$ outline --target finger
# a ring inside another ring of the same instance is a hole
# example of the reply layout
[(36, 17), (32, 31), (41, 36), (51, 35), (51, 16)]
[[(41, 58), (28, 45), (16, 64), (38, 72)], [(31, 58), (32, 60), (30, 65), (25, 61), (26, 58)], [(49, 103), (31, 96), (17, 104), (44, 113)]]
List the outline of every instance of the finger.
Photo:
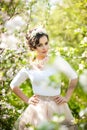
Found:
[(31, 102), (29, 103), (34, 105), (38, 103), (37, 101), (29, 101)]
[(63, 97), (59, 100), (64, 103), (65, 102), (67, 102), (65, 98)]
[(31, 102), (38, 103), (39, 101), (40, 100), (32, 99)]
[(65, 103), (65, 100), (63, 99), (57, 102), (59, 104)]
[(32, 97), (31, 100), (39, 100), (39, 99), (36, 95)]
[(63, 101), (56, 101), (57, 104), (61, 103)]
[(40, 100), (39, 99), (38, 95), (37, 97), (34, 98), (36, 99)]
[(63, 99), (62, 97), (59, 97), (54, 99), (55, 101), (59, 101)]
[(32, 99), (37, 102), (39, 101), (41, 101), (37, 98)]
[(33, 97), (36, 97), (36, 95), (33, 95)]
[(29, 103), (34, 102), (38, 102), (40, 101), (34, 98), (31, 98), (29, 101)]
[(30, 104), (35, 105), (38, 103), (30, 102)]
[(40, 95), (34, 95), (31, 97), (38, 97)]
[(31, 100), (35, 101), (40, 101), (40, 99), (36, 97)]
[(61, 98), (55, 101), (58, 103), (64, 102), (64, 100), (65, 99)]
[(65, 103), (63, 102), (65, 101), (61, 100), (57, 102), (58, 104)]
[(40, 101), (38, 100), (34, 100), (35, 103), (38, 103)]
[(61, 97), (60, 94), (59, 96), (55, 96), (54, 99), (57, 99)]

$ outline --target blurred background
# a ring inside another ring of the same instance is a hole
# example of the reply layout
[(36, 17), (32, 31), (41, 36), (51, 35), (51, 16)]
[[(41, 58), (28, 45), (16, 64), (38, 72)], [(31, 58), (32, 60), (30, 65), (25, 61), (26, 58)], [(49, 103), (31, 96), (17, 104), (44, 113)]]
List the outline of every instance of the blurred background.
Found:
[[(49, 43), (51, 47), (51, 52), (53, 55), (57, 54), (61, 54), (71, 65), (74, 68), (78, 75), (79, 79), (77, 86), (69, 102), (69, 105), (71, 109), (72, 113), (75, 118), (75, 123), (79, 125), (79, 130), (87, 130), (87, 0), (32, 0), (0, 0), (0, 97), (1, 101), (0, 102), (1, 109), (0, 126), (0, 130), (11, 130), (15, 121), (16, 121), (19, 116), (27, 106), (27, 105), (22, 102), (11, 90), (9, 85), (14, 76), (19, 70), (20, 68), (29, 64), (29, 58), (33, 55), (35, 55), (29, 49), (26, 43), (26, 33), (28, 33), (29, 29), (31, 29), (37, 26), (41, 25), (46, 28), (47, 31), (49, 35), (50, 39)], [(32, 91), (32, 87), (30, 81), (28, 80), (21, 85), (21, 89), (30, 97), (33, 93)], [(62, 79), (62, 95), (66, 92), (68, 84), (67, 78), (63, 76)], [(42, 130), (42, 127), (41, 129), (38, 130)]]

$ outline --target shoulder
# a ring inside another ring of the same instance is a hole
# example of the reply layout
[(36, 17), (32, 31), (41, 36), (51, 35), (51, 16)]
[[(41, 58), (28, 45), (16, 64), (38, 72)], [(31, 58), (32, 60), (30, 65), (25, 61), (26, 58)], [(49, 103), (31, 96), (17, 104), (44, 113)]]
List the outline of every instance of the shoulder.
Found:
[(54, 63), (56, 61), (60, 63), (63, 62), (67, 62), (67, 61), (63, 56), (59, 55), (57, 55), (54, 60)]
[(51, 54), (49, 57), (49, 63), (55, 64), (53, 63), (58, 62), (59, 62), (59, 63), (63, 61), (66, 61), (63, 56), (62, 56), (59, 54)]
[(49, 53), (48, 58), (48, 64), (53, 64), (55, 61), (57, 57), (58, 56), (54, 53)]
[(28, 68), (26, 67), (24, 67), (20, 69), (19, 72), (27, 72)]
[(27, 75), (28, 74), (30, 69), (28, 68), (30, 67), (24, 67), (20, 68), (18, 72), (17, 71), (16, 75), (22, 75), (20, 76)]

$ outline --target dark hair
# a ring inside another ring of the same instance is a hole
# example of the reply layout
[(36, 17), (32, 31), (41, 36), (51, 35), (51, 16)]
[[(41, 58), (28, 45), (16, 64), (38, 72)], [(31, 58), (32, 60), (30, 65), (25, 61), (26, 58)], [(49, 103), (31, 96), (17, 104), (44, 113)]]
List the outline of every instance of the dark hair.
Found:
[(46, 36), (49, 41), (49, 37), (47, 33), (41, 32), (36, 33), (35, 36), (31, 36), (32, 33), (35, 29), (32, 30), (31, 29), (27, 35), (26, 34), (27, 43), (30, 49), (31, 51), (32, 49), (32, 51), (36, 49), (38, 44), (39, 44), (39, 40), (41, 37)]

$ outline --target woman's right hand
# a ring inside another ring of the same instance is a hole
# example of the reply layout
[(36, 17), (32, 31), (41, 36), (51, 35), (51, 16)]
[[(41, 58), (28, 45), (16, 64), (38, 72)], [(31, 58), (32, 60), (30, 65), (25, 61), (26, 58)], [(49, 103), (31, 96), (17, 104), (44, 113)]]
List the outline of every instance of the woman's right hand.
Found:
[(39, 101), (39, 96), (37, 95), (33, 95), (30, 99), (29, 97), (28, 104), (31, 104), (36, 105)]

